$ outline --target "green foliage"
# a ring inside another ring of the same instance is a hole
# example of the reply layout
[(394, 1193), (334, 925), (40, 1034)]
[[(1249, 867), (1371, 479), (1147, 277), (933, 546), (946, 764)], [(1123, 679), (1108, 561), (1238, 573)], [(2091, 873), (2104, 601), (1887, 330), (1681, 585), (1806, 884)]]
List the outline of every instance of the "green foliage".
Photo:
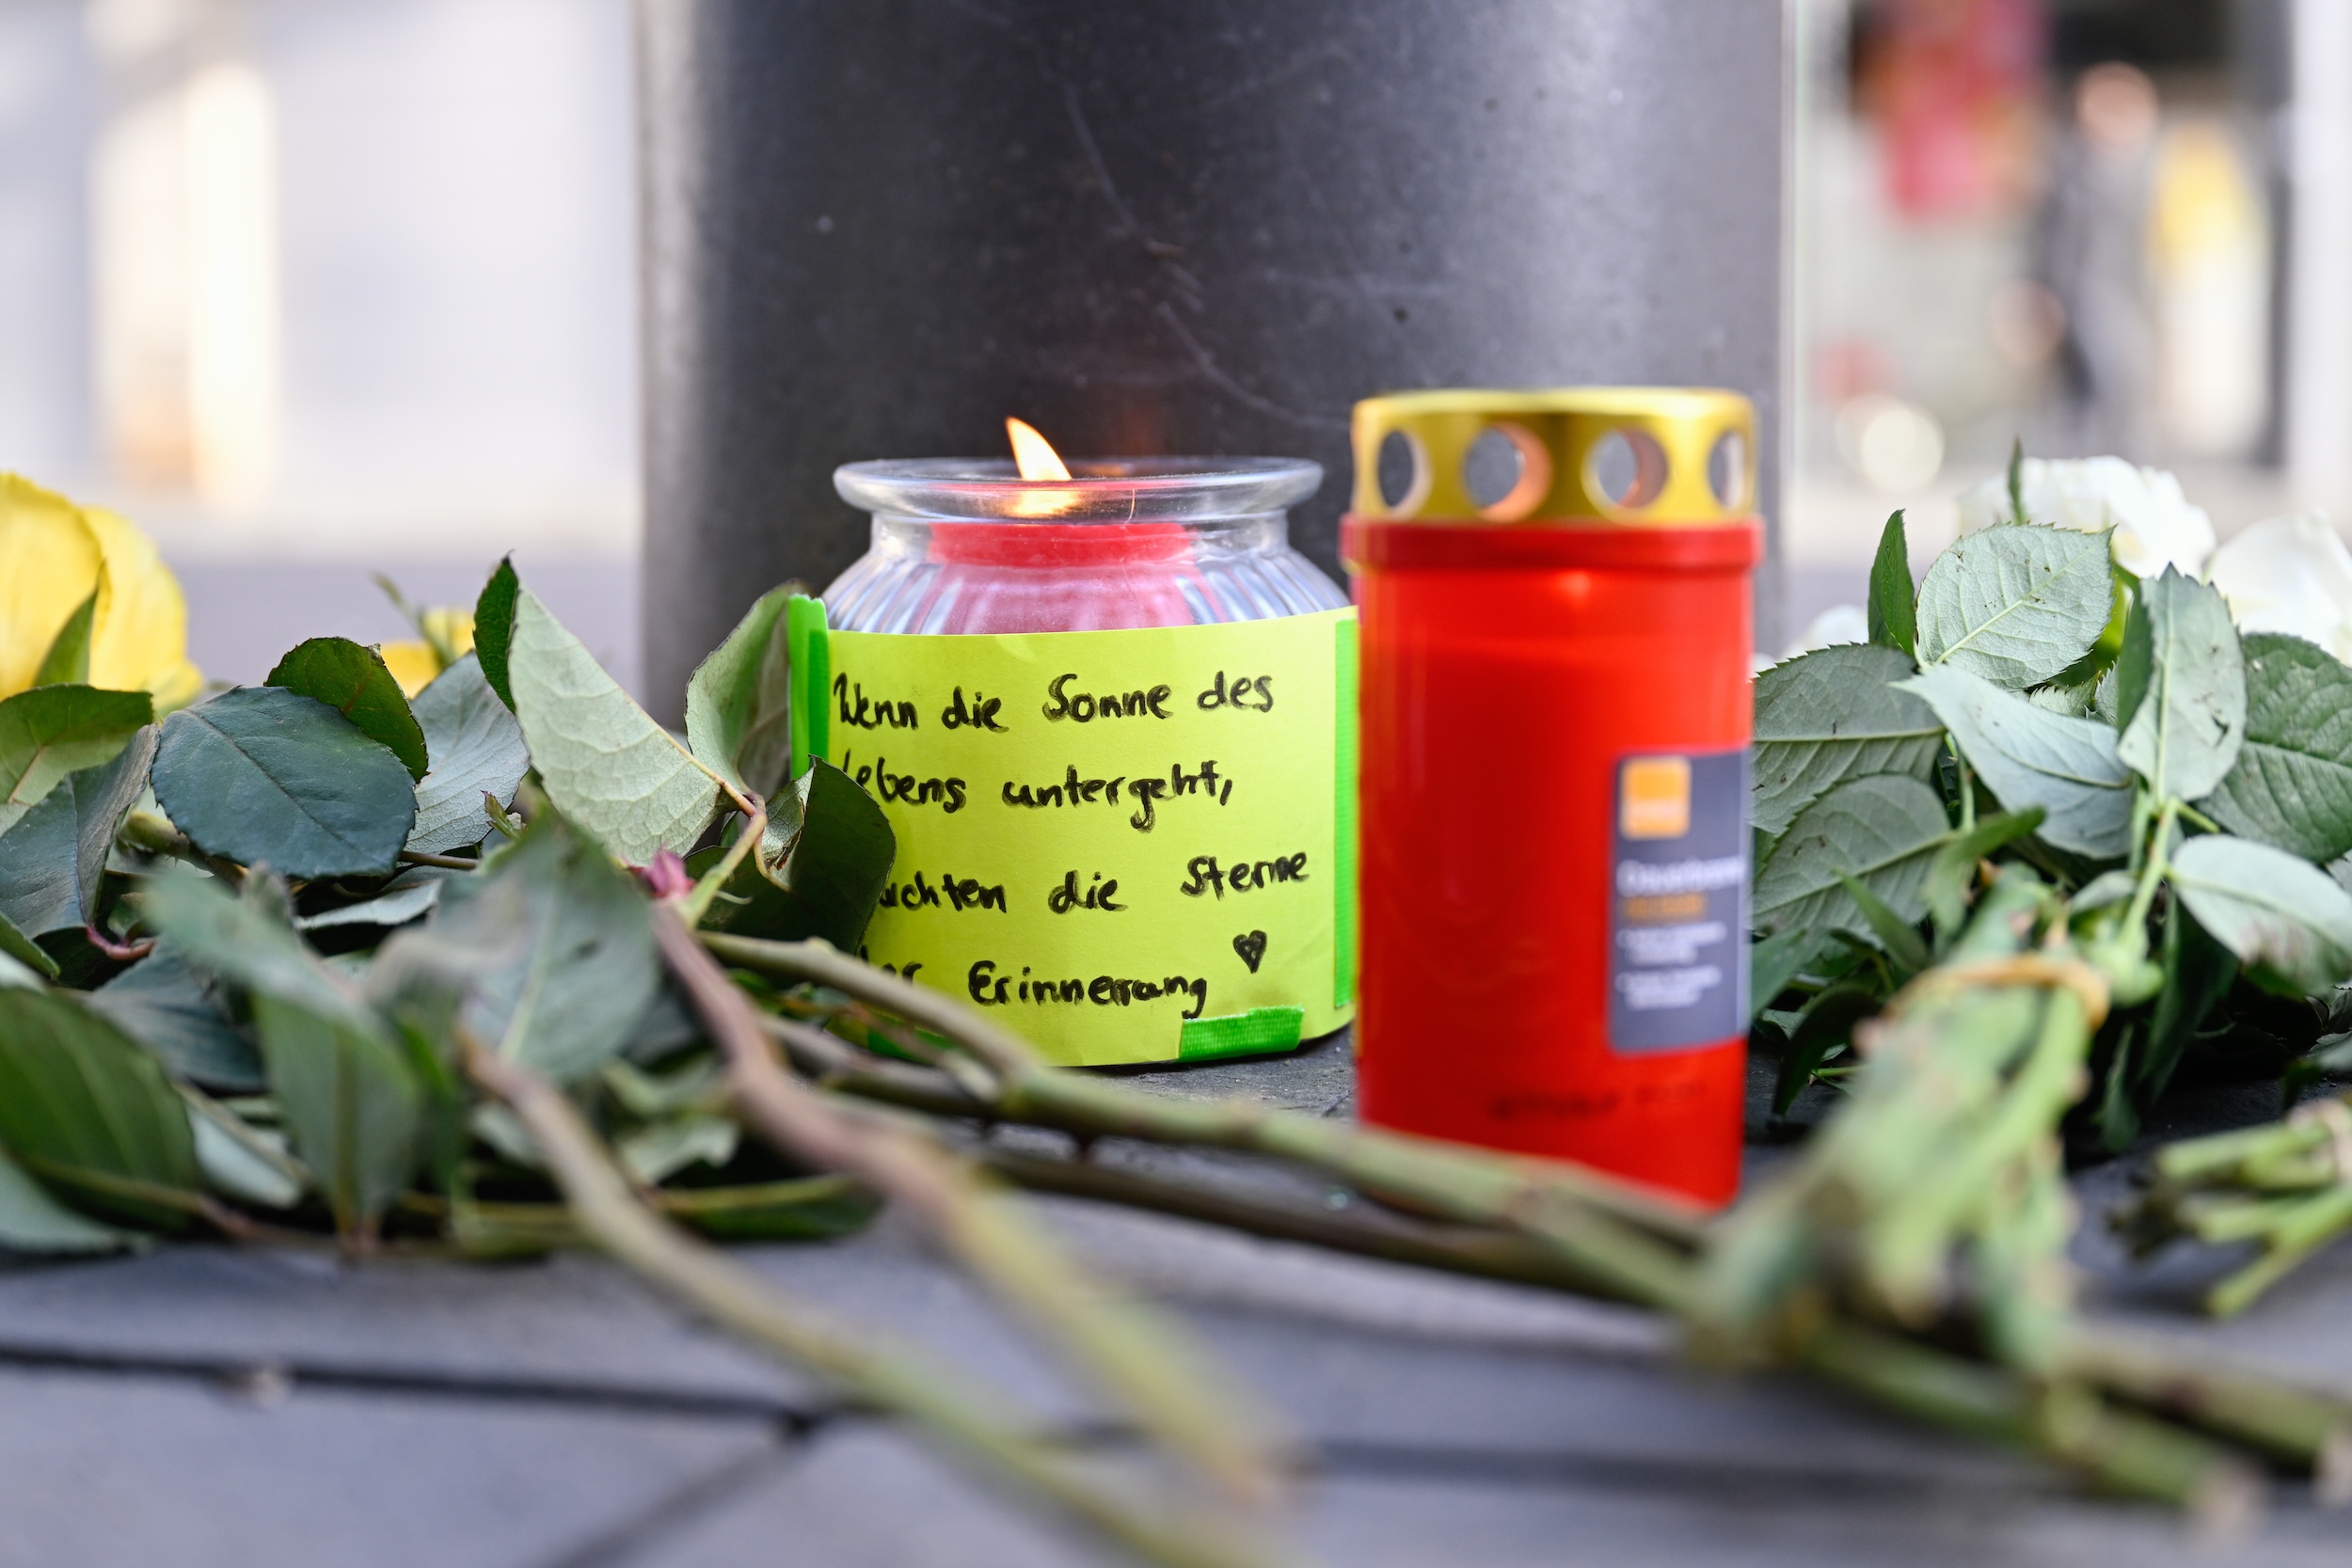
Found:
[(1914, 673), (1910, 657), (1892, 648), (1867, 644), (1843, 644), (1814, 651), (1767, 669), (1755, 681), (1753, 823), (1766, 833), (1780, 834), (1804, 807), (1837, 784), (1874, 773), (1895, 773), (1929, 779), (1941, 748), (1943, 725), (1927, 705), (1896, 684)]
[(318, 1179), (343, 1234), (366, 1234), (381, 1213), (405, 1188), (418, 1160), (422, 1108), (421, 1089), (400, 1051), (373, 1022), (322, 1013), (267, 992), (256, 992), (252, 1005), (271, 1088), (282, 1109), (296, 1149)]
[(474, 620), (475, 652), (485, 681), (510, 711), (516, 705), (509, 682), (509, 664), (520, 584), (509, 556), (494, 570), (478, 597)]
[(257, 1048), (248, 1032), (232, 1019), (213, 978), (192, 967), (177, 944), (166, 940), (145, 958), (88, 995), (87, 1004), (159, 1057), (175, 1074), (211, 1088), (234, 1093), (253, 1093), (267, 1085)]
[(1925, 700), (1947, 727), (1968, 764), (2007, 811), (2021, 812), (2038, 807), (2044, 814), (2039, 836), (2056, 847), (2094, 858), (2119, 857), (2127, 850), (2132, 815), (2131, 775), (2118, 755), (2115, 730), (2094, 719), (2072, 719), (2048, 711), (1966, 671), (1948, 667), (1927, 670), (1902, 685)]
[(418, 1158), (423, 1094), (391, 1032), (351, 985), (329, 969), (281, 918), (266, 883), (254, 879), (245, 897), (231, 899), (215, 882), (188, 876), (161, 879), (146, 898), (149, 916), (199, 964), (238, 987), (248, 998), (269, 1087), (281, 1108), (294, 1148), (316, 1177), (342, 1232), (352, 1236), (371, 1233), (381, 1212), (405, 1189)]
[[(0, 1250), (67, 1253), (115, 1250), (200, 1218), (233, 1227), (235, 1210), (266, 1212), (272, 1224), (317, 1227), (324, 1212), (356, 1248), (389, 1226), (511, 1250), (490, 1205), (399, 1200), (421, 1188), (469, 1194), (486, 1172), (527, 1190), (547, 1173), (520, 1124), (492, 1116), (459, 1067), (469, 1039), (577, 1092), (611, 1127), (619, 1159), (680, 1224), (717, 1237), (776, 1240), (840, 1234), (867, 1221), (878, 1199), (836, 1176), (785, 1180), (730, 1115), (698, 1027), (663, 990), (648, 891), (618, 862), (691, 847), (722, 804), (721, 782), (771, 799), (771, 827), (739, 872), (738, 927), (857, 946), (891, 863), (892, 833), (872, 798), (829, 765), (789, 781), (784, 590), (769, 596), (697, 676), (692, 705), (708, 768), (636, 707), (502, 562), (478, 602), (480, 653), (455, 660), (410, 705), (373, 650), (328, 637), (296, 646), (262, 688), (230, 691), (155, 724), (149, 696), (51, 683), (0, 705)], [(687, 1098), (650, 1109), (596, 1088), (628, 1052), (690, 1054)], [(474, 869), (398, 863), (485, 843), (493, 847)], [(51, 663), (87, 658), (71, 624)], [(516, 796), (535, 768), (545, 793)]]
[[(770, 819), (760, 846), (739, 866), (704, 920), (707, 928), (788, 941), (818, 937), (846, 951), (853, 951), (876, 908), (895, 855), (895, 834), (877, 802), (850, 778), (821, 759), (816, 759), (807, 773), (769, 803)], [(725, 853), (716, 847), (691, 861), (689, 869), (706, 869)]]
[(2201, 805), (2206, 813), (2236, 833), (2324, 863), (2352, 850), (2352, 670), (2312, 642), (2280, 634), (2253, 633), (2242, 640), (2248, 701), (2243, 744), (2233, 766)]
[(171, 1200), (193, 1195), (199, 1183), (186, 1113), (156, 1061), (105, 1021), (65, 995), (17, 988), (0, 990), (0, 1148), (64, 1201), (99, 1216), (158, 1230), (176, 1230), (185, 1223), (186, 1210)]
[(786, 612), (788, 599), (803, 590), (789, 582), (761, 596), (722, 644), (695, 671), (687, 691), (686, 723), (691, 748), (707, 768), (738, 788), (765, 798), (777, 792), (791, 775), (790, 665)]
[(2208, 835), (2185, 841), (2170, 856), (2170, 880), (2200, 925), (2236, 956), (2250, 979), (2269, 990), (2293, 996), (2319, 992), (2352, 976), (2352, 895), (2310, 863), (2272, 847), (2224, 835)]
[(438, 854), (479, 844), (492, 830), (483, 803), (485, 795), (509, 807), (531, 762), (520, 726), (485, 679), (477, 656), (469, 654), (447, 668), (417, 697), (413, 710), (430, 749), (432, 768), (416, 784), (417, 816), (405, 847), (416, 852)]
[(422, 917), (437, 904), (440, 891), (451, 873), (433, 868), (418, 867), (403, 872), (372, 896), (295, 918), (295, 928), (308, 931), (352, 926), (399, 927)]
[(2236, 762), (2246, 729), (2249, 692), (2236, 633), (2219, 592), (2168, 566), (2162, 576), (2145, 581), (2128, 621), (2118, 668), (2119, 758), (2144, 777), (2156, 799), (2201, 799), (2221, 783)]
[(1766, 930), (1867, 928), (1867, 919), (1849, 893), (1843, 878), (1851, 877), (1904, 919), (1915, 922), (1925, 911), (1923, 886), (1933, 855), (1950, 832), (1942, 803), (1932, 789), (1915, 778), (1875, 774), (1847, 782), (1827, 792), (1798, 815), (1756, 875), (1753, 913), (1757, 925)]
[(2023, 689), (2056, 677), (2089, 653), (2108, 623), (2113, 606), (2107, 536), (2034, 525), (2002, 524), (1960, 540), (1930, 567), (1917, 599), (1917, 657), (1922, 667), (1947, 664), (2008, 689)]
[(63, 1204), (14, 1163), (0, 1154), (0, 1250), (31, 1255), (84, 1255), (121, 1251), (140, 1243), (140, 1234), (101, 1223)]
[(1828, 986), (1805, 1003), (1778, 1065), (1772, 1097), (1773, 1115), (1786, 1116), (1796, 1099), (1832, 1053), (1849, 1042), (1855, 1025), (1878, 1012), (1884, 999), (1874, 987), (1862, 983), (1847, 982)]
[(648, 864), (663, 847), (683, 854), (703, 834), (719, 804), (718, 779), (669, 733), (654, 722), (528, 590), (520, 590), (515, 601), (513, 643), (506, 672), (511, 703), (550, 800), (572, 823), (622, 861)]
[(822, 1241), (850, 1234), (864, 1227), (879, 1211), (882, 1203), (871, 1192), (834, 1176), (733, 1187), (693, 1189), (679, 1193), (667, 1207), (673, 1216), (707, 1237), (732, 1242)]
[(362, 733), (398, 756), (413, 779), (423, 779), (428, 768), (427, 739), (398, 684), (376, 650), (336, 636), (309, 639), (283, 657), (268, 675), (265, 685), (297, 691), (339, 711)]
[(65, 786), (56, 787), (0, 837), (0, 917), (29, 937), (78, 927), (83, 920), (77, 888), (77, 815), (72, 792)]
[(642, 1184), (654, 1185), (696, 1165), (721, 1170), (734, 1160), (739, 1146), (740, 1129), (730, 1117), (701, 1112), (685, 1112), (648, 1124), (615, 1142), (615, 1151), (624, 1168)]
[(69, 774), (110, 762), (153, 717), (152, 703), (148, 693), (112, 691), (83, 685), (48, 685), (23, 691), (0, 702), (0, 833), (5, 833)]
[(2174, 900), (2165, 918), (2160, 958), (2165, 979), (2153, 1006), (2144, 1041), (2132, 1070), (2131, 1099), (2138, 1104), (2153, 1104), (2168, 1089), (2196, 1031), (2226, 993), (2239, 970), (2235, 955), (2217, 942), (2190, 915), (2182, 900)]
[(40, 975), (53, 980), (58, 977), (59, 970), (55, 960), (22, 930), (4, 917), (0, 917), (0, 955)]
[(518, 840), (490, 857), (482, 874), (448, 881), (439, 907), (421, 929), (394, 938), (381, 961), (390, 973), (409, 968), (462, 977), (469, 998), (461, 1017), (476, 1037), (492, 1049), (563, 1084), (587, 1078), (620, 1053), (653, 998), (660, 979), (646, 899), (629, 877), (559, 817), (546, 813)]
[[(1829, 1063), (1852, 1099), (1799, 1163), (1729, 1226), (1698, 1311), (1700, 1340), (1762, 1331), (1788, 1281), (1915, 1323), (1968, 1302), (1988, 1346), (2032, 1365), (2048, 1355), (2067, 1227), (2056, 1124), (2065, 1115), (2108, 1151), (2129, 1148), (2154, 1101), (2189, 1071), (2276, 1069), (2312, 1031), (2352, 1020), (2352, 893), (2316, 863), (2352, 864), (2352, 670), (2310, 642), (2265, 633), (2239, 638), (2217, 592), (2171, 571), (2145, 582), (2110, 571), (2102, 537), (2024, 526), (2022, 518), (1964, 540), (1931, 567), (1916, 601), (1918, 674), (1901, 670), (1895, 523), (1872, 576), (1873, 646), (1791, 661), (1758, 679), (1755, 984), (1760, 1045), (1782, 1044), (1775, 1101), (1781, 1109)], [(2244, 1202), (2207, 1185), (2181, 1208), (2162, 1186), (2144, 1207), (2156, 1234), (2267, 1237), (2265, 1254), (2215, 1291), (2218, 1309), (2242, 1305), (2325, 1235), (2352, 1227), (2352, 1179), (2320, 1200), (2265, 1196), (2310, 1186), (2307, 1166), (2238, 1166)], [(1933, 776), (1953, 828), (1939, 837), (1923, 800), (1913, 797), (1908, 835), (1836, 812), (1910, 784), (1910, 758), (1868, 750), (1888, 689), (1924, 703), (1953, 755)], [(1904, 1006), (1883, 1016), (1867, 1060), (1840, 1057), (1860, 1028), (1903, 987)], [(2310, 1145), (2292, 1124), (2238, 1136), (2291, 1151)], [(2023, 947), (2038, 967), (2007, 985), (1991, 978)], [(2332, 1034), (2309, 1062), (2352, 1063), (2352, 1049)], [(2099, 1016), (2060, 995), (2104, 998)]]
[(72, 868), (76, 911), (82, 924), (94, 926), (99, 918), (99, 893), (111, 850), (123, 822), (145, 792), (160, 739), (157, 726), (143, 726), (113, 759), (100, 767), (71, 774), (62, 791), (72, 802), (74, 824)]
[(247, 1204), (281, 1211), (293, 1208), (310, 1186), (308, 1170), (285, 1152), (278, 1140), (246, 1125), (240, 1117), (195, 1090), (183, 1088), (183, 1098), (188, 1108), (198, 1162), (206, 1185), (219, 1195)]
[(1820, 936), (1808, 927), (1788, 926), (1755, 942), (1749, 949), (1750, 976), (1749, 1002), (1750, 1023), (1791, 984), (1820, 946)]
[(320, 1014), (360, 1017), (358, 998), (349, 984), (327, 968), (291, 927), (278, 905), (283, 891), (258, 876), (250, 877), (243, 896), (232, 896), (215, 879), (177, 872), (152, 878), (139, 898), (145, 920), (196, 970), (229, 983), (244, 994), (272, 994)]
[(156, 728), (147, 725), (109, 762), (68, 776), (0, 837), (0, 916), (31, 937), (97, 923), (100, 885), (117, 831), (144, 789), (156, 743)]
[(36, 687), (63, 684), (86, 684), (88, 680), (91, 643), (99, 589), (94, 587), (68, 618), (54, 638), (29, 685)]
[(235, 689), (167, 719), (151, 779), (156, 797), (176, 826), (201, 850), (245, 865), (262, 864), (297, 879), (389, 872), (410, 831), (417, 806), (412, 781), (400, 759), (324, 703), (280, 688)]
[(1898, 650), (1907, 657), (1915, 655), (1916, 641), (1915, 589), (1911, 578), (1903, 512), (1899, 509), (1891, 514), (1883, 531), (1868, 579), (1867, 625), (1869, 643)]
[(1890, 978), (1896, 985), (1905, 983), (1929, 965), (1929, 948), (1915, 927), (1917, 917), (1899, 914), (1851, 875), (1840, 872), (1839, 882), (1863, 916), (1870, 937), (1890, 963)]
[(2019, 812), (1990, 816), (1952, 837), (1938, 851), (1931, 866), (1925, 888), (1925, 899), (1938, 928), (1945, 932), (1957, 932), (1966, 917), (1968, 893), (1981, 862), (2038, 830), (2046, 814), (2038, 805)]

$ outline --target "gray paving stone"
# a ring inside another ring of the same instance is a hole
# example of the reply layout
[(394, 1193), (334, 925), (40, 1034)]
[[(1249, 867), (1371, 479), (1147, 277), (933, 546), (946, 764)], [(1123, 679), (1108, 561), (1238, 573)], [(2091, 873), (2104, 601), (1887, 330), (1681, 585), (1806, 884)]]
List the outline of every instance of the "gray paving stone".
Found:
[(649, 1532), (639, 1551), (617, 1558), (611, 1568), (738, 1568), (759, 1562), (805, 1564), (818, 1568), (1125, 1568), (1125, 1560), (1113, 1557), (1070, 1528), (1002, 1498), (886, 1426), (859, 1423), (825, 1433), (796, 1462), (667, 1530)]
[(1320, 1115), (1346, 1115), (1352, 1111), (1354, 1085), (1352, 1031), (1343, 1028), (1279, 1056), (1112, 1071), (1108, 1074), (1140, 1081), (1160, 1091), (1190, 1098), (1252, 1097), (1287, 1108)]
[(596, 1259), (563, 1256), (542, 1263), (491, 1266), (385, 1259), (353, 1266), (323, 1255), (183, 1244), (112, 1261), (11, 1267), (0, 1273), (0, 1354), (278, 1365), (351, 1378), (578, 1386), (621, 1392), (771, 1403), (810, 1398), (806, 1383), (755, 1354), (678, 1317), (618, 1270)]
[(1451, 1277), (1243, 1237), (1174, 1220), (1062, 1201), (1049, 1208), (1056, 1222), (1100, 1266), (1177, 1307), (1247, 1385), (1322, 1446), (1389, 1452), (1672, 1461), (1793, 1475), (2018, 1477), (2027, 1472), (1984, 1446), (1935, 1434), (1793, 1381), (1708, 1378), (1677, 1366), (1663, 1326), (1648, 1314), (1495, 1281)]
[(0, 1383), (0, 1568), (532, 1568), (626, 1550), (637, 1531), (760, 1473), (785, 1451), (777, 1428), (768, 1420), (591, 1410), (526, 1402), (352, 1394), (294, 1388), (281, 1400), (257, 1401), (189, 1381), (7, 1370)]
[[(1343, 1464), (1307, 1483), (1297, 1530), (1311, 1560), (1349, 1568), (1559, 1568), (1560, 1563), (1760, 1568), (1876, 1568), (1894, 1563), (1972, 1568), (1994, 1562), (2022, 1568), (2315, 1567), (2344, 1560), (2340, 1521), (2299, 1512), (2278, 1517), (2255, 1537), (2220, 1545), (2194, 1539), (2165, 1513), (1958, 1484), (1791, 1484), (1779, 1477), (1724, 1477), (1701, 1465), (1560, 1465), (1545, 1469), (1488, 1463), (1442, 1471)], [(1119, 1561), (1103, 1548), (986, 1489), (890, 1428), (866, 1425), (826, 1433), (800, 1462), (646, 1540), (615, 1568), (727, 1568), (777, 1552), (831, 1568), (1070, 1568)]]
[(1993, 1563), (2008, 1568), (2312, 1568), (2344, 1561), (2342, 1518), (2300, 1513), (2275, 1520), (2251, 1539), (2221, 1544), (2200, 1541), (2161, 1511), (2019, 1497), (1994, 1491), (1898, 1487), (1785, 1488), (1755, 1479), (1613, 1477), (1597, 1473), (1567, 1483), (1400, 1476), (1339, 1478), (1316, 1492), (1305, 1535), (1318, 1560), (1356, 1568), (1552, 1568), (1567, 1563), (1651, 1568), (1980, 1568)]
[[(1455, 1279), (1224, 1234), (1201, 1226), (1062, 1201), (1047, 1211), (1082, 1254), (1176, 1307), (1243, 1381), (1312, 1440), (1388, 1448), (1559, 1455), (1703, 1456), (1715, 1464), (1883, 1474), (1994, 1465), (1984, 1449), (1926, 1434), (1794, 1385), (1706, 1381), (1672, 1370), (1655, 1324), (1641, 1315), (1493, 1282)], [(186, 1247), (124, 1262), (0, 1277), (0, 1353), (23, 1360), (45, 1354), (285, 1366), (301, 1378), (574, 1390), (609, 1399), (818, 1410), (830, 1402), (785, 1370), (723, 1342), (662, 1307), (607, 1265), (580, 1258), (503, 1269), (390, 1261), (344, 1268), (315, 1259)], [(764, 1249), (752, 1257), (764, 1273), (852, 1322), (896, 1328), (989, 1380), (1049, 1421), (1101, 1421), (1104, 1411), (993, 1311), (977, 1290), (889, 1221), (866, 1237), (834, 1246)]]
[[(0, 1359), (199, 1361), (230, 1366), (269, 1364), (340, 1381), (568, 1387), (629, 1400), (818, 1410), (834, 1402), (814, 1382), (670, 1308), (616, 1266), (580, 1255), (497, 1266), (388, 1258), (351, 1265), (322, 1255), (187, 1245), (104, 1262), (16, 1267), (0, 1272)], [(742, 1248), (735, 1255), (818, 1306), (928, 1344), (1036, 1407), (1045, 1418), (1082, 1419), (1093, 1414), (1042, 1357), (994, 1315), (976, 1285), (939, 1262), (893, 1218), (865, 1236), (836, 1245)]]

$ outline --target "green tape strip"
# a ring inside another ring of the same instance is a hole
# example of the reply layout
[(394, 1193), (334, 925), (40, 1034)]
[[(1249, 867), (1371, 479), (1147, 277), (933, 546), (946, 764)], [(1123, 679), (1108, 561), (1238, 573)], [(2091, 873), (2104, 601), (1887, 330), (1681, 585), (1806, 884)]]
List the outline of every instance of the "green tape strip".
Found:
[(787, 645), (794, 676), (794, 700), (789, 719), (792, 755), (790, 768), (795, 780), (807, 771), (811, 757), (828, 755), (831, 672), (825, 607), (820, 599), (795, 594), (787, 601)]
[(1357, 963), (1358, 860), (1358, 621), (1352, 616), (1335, 622), (1335, 748), (1334, 1006), (1347, 1006), (1355, 1001)]
[(1179, 1060), (1188, 1061), (1286, 1051), (1296, 1047), (1302, 1036), (1304, 1008), (1295, 1006), (1257, 1007), (1246, 1013), (1185, 1021), (1181, 1027)]

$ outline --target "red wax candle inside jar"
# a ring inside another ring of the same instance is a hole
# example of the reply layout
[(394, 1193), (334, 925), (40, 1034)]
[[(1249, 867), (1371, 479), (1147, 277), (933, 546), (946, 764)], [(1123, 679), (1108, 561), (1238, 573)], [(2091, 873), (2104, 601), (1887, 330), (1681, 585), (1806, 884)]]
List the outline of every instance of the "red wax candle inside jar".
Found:
[[(1597, 389), (1561, 392), (1423, 392), (1370, 400), (1357, 408), (1358, 493), (1343, 538), (1360, 612), (1360, 833), (1359, 1109), (1367, 1120), (1402, 1131), (1577, 1161), (1717, 1205), (1738, 1189), (1745, 1083), (1751, 570), (1761, 550), (1744, 457), (1753, 448), (1753, 410), (1736, 394), (1700, 390)], [(1518, 480), (1483, 506), (1463, 476), (1473, 444), (1486, 435)], [(1383, 445), (1413, 470), (1392, 500), (1379, 482)]]

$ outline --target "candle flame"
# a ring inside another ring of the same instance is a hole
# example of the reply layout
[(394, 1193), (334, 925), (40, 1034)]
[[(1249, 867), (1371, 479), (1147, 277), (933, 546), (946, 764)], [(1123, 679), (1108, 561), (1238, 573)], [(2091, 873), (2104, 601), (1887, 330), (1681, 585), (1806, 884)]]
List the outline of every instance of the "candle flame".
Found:
[(1034, 428), (1019, 419), (1007, 418), (1006, 425), (1020, 476), (1025, 481), (1070, 481), (1071, 472), (1047, 440)]

